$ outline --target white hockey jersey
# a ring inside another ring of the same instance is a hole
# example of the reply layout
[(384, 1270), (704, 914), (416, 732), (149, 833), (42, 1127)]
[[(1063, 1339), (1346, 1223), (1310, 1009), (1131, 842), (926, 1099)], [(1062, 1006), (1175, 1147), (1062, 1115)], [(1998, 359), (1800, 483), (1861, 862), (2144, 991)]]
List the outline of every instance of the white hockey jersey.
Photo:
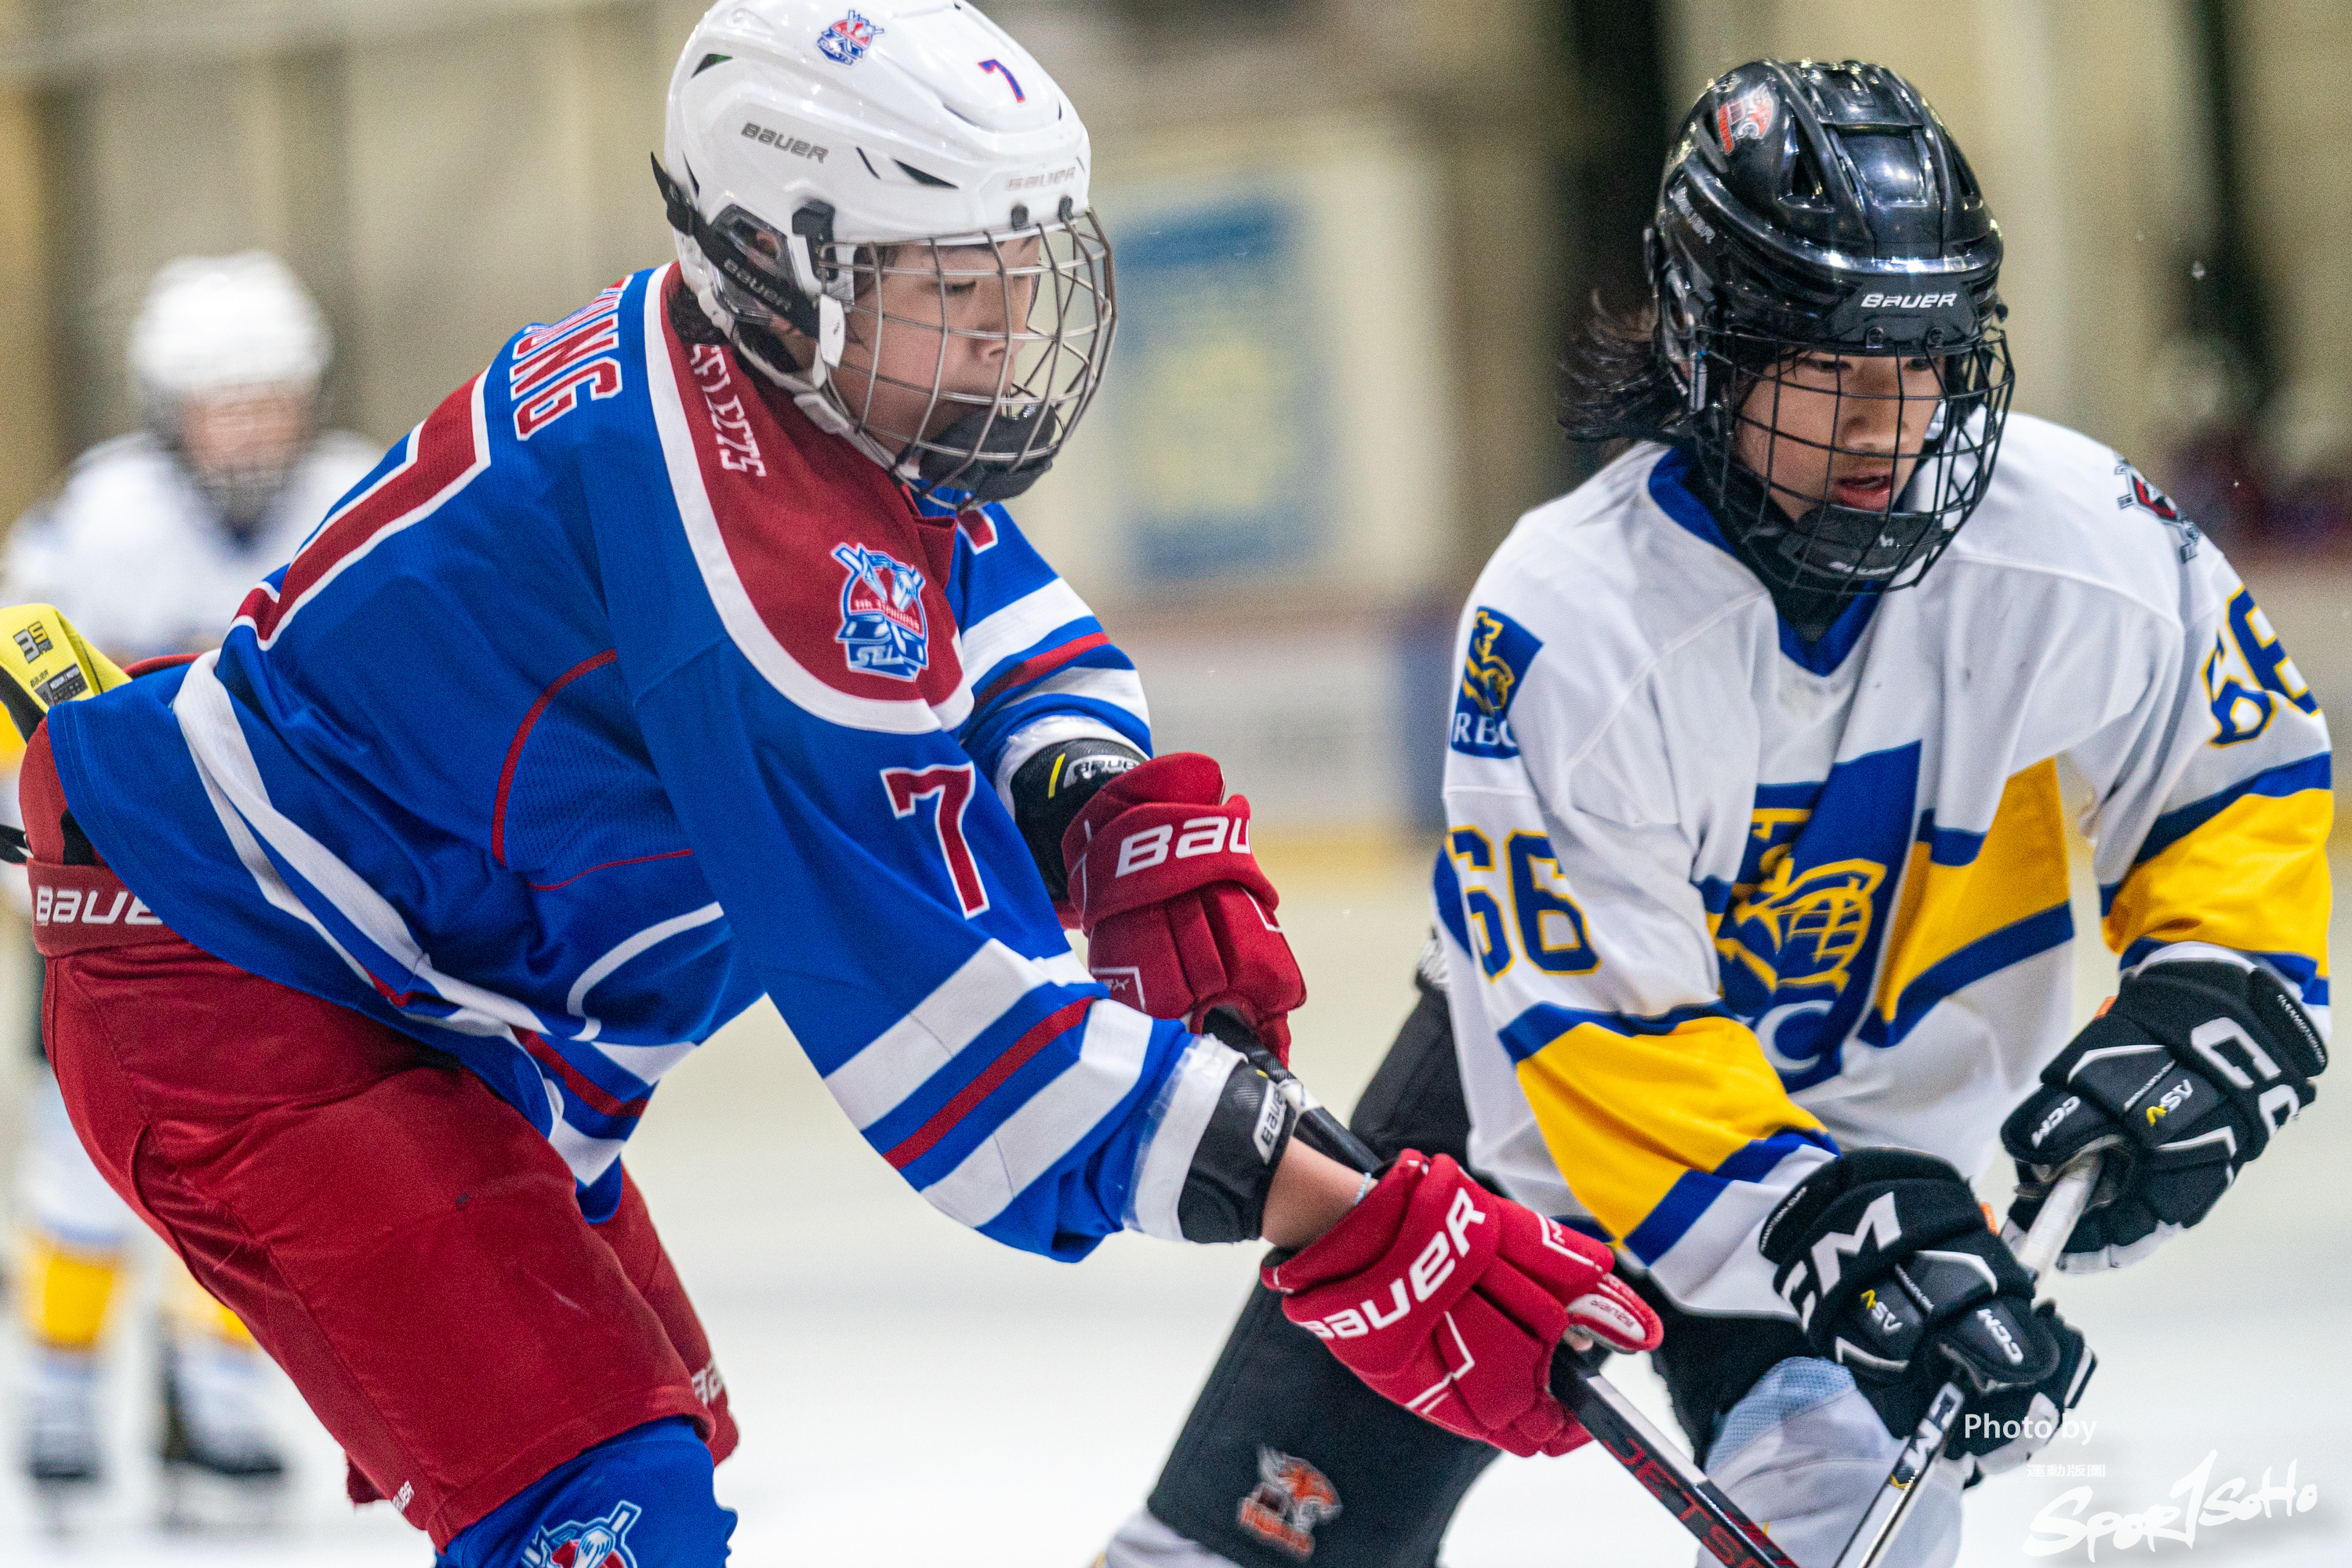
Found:
[(288, 561), (339, 500), (376, 465), (381, 447), (355, 435), (336, 431), (316, 437), (247, 542), (227, 532), (184, 468), (151, 433), (141, 431), (102, 443), (78, 459), (57, 495), (28, 511), (10, 536), (0, 571), (6, 603), (55, 603), (85, 636), (120, 662), (216, 647), (253, 584)]
[(1462, 621), (1445, 789), (1450, 830), (1435, 881), (1476, 1164), (1532, 1206), (1588, 1221), (1691, 1310), (1783, 1314), (1754, 1233), (1792, 1184), (1843, 1147), (1906, 1145), (1979, 1171), (1993, 1152), (2000, 1125), (2068, 1036), (2072, 936), (2059, 760), (2085, 779), (2107, 941), (2130, 965), (2210, 943), (2264, 957), (2326, 1022), (2328, 738), (2315, 702), (2228, 562), (2133, 468), (2084, 436), (2013, 416), (1984, 502), (1920, 586), (1855, 604), (1813, 645), (1798, 640), (1687, 486), (1688, 458), (1651, 445), (1523, 519), (1482, 574)]

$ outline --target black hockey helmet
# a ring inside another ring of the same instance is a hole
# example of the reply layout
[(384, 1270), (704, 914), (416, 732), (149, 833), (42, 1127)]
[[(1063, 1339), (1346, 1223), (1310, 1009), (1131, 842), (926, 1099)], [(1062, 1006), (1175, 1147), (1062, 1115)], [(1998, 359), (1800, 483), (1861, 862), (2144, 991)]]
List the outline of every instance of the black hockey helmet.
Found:
[[(1647, 249), (1657, 306), (1656, 349), (1683, 396), (1683, 428), (1724, 522), (1775, 586), (1846, 595), (1917, 582), (1983, 497), (1992, 471), (2013, 383), (1997, 289), (2002, 238), (1970, 168), (1937, 116), (1909, 81), (1879, 65), (1762, 60), (1741, 66), (1711, 82), (1691, 111), (1669, 156)], [(1860, 414), (1923, 432), (1897, 455), (1914, 462), (1907, 483), (1873, 509), (1794, 489), (1775, 469), (1819, 468), (1823, 446), (1830, 460), (1889, 462), (1886, 448), (1841, 446)], [(1779, 428), (1782, 369), (1808, 356), (1837, 356), (1831, 433), (1811, 463), (1790, 462), (1780, 444), (1800, 439)], [(1880, 380), (1892, 393), (1848, 390), (1847, 361), (1880, 355), (1934, 371), (1931, 416), (1904, 420), (1903, 402), (1922, 402), (1916, 374)], [(1738, 461), (1743, 429), (1758, 437)]]

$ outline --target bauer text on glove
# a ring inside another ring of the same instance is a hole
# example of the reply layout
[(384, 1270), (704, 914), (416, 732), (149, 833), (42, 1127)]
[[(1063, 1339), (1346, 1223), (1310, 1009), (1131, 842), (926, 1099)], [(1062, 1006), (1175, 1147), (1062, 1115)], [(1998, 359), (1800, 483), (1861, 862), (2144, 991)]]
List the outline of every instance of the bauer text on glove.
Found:
[(1184, 1019), (1197, 1030), (1213, 1006), (1230, 1006), (1242, 1015), (1286, 1063), (1288, 1050), (1287, 1014), (1305, 1002), (1304, 981), (1274, 914), (1278, 899), (1249, 847), (1249, 804), (1242, 795), (1225, 799), (1221, 768), (1200, 753), (1175, 753), (1136, 766), (1100, 788), (1067, 828), (1062, 841), (1071, 902), (1088, 939), (1088, 967), (1116, 998), (1157, 1017)]
[(1300, 1253), (1268, 1263), (1261, 1277), (1284, 1297), (1284, 1314), (1316, 1335), (1373, 1390), (1453, 1432), (1522, 1455), (1566, 1453), (1589, 1438), (1549, 1391), (1552, 1355), (1570, 1329), (1580, 1330), (1620, 1352), (1654, 1349), (1661, 1335), (1658, 1319), (1632, 1289), (1612, 1275), (1610, 1249), (1478, 1185), (1447, 1155), (1431, 1160), (1409, 1150), (1392, 1162), (1375, 1188), (1328, 1233)]

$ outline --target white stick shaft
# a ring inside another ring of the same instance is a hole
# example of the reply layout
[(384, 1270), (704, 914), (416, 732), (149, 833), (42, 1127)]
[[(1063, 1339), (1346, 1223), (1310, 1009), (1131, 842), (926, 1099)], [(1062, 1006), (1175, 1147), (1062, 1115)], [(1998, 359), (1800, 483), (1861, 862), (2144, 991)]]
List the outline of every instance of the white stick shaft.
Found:
[(2058, 1257), (2094, 1194), (2100, 1175), (2100, 1152), (2095, 1149), (2076, 1155), (2062, 1171), (2028, 1234), (2016, 1254), (2021, 1265), (2038, 1279), (2048, 1271)]

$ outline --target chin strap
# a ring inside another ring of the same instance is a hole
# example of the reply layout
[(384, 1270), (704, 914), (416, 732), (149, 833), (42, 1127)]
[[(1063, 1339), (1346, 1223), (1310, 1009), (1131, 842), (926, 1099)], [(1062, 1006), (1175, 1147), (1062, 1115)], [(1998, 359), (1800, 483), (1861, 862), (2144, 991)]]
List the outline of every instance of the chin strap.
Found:
[(758, 263), (740, 243), (703, 216), (691, 194), (669, 174), (656, 156), (650, 163), (672, 228), (693, 240), (719, 275), (817, 345), (816, 365), (811, 381), (822, 385), (824, 368), (839, 363), (845, 341), (845, 312), (840, 301), (824, 292), (815, 257), (831, 249), (835, 209), (825, 202), (806, 202), (793, 216), (791, 233), (781, 236), (793, 277), (789, 284)]

